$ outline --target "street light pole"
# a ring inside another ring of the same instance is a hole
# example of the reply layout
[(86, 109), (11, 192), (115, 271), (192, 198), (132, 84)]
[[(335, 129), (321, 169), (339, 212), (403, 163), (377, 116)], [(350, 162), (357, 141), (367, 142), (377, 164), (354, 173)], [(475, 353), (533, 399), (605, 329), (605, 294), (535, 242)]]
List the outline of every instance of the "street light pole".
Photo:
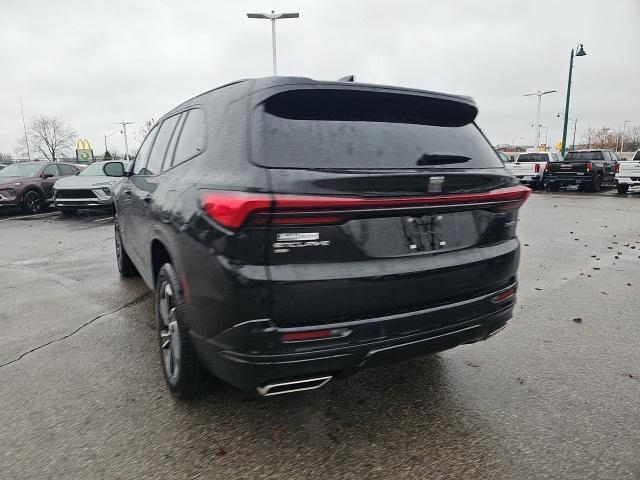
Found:
[(547, 91), (543, 92), (537, 91), (536, 93), (532, 93), (523, 95), (524, 96), (534, 96), (534, 95), (538, 97), (537, 106), (537, 112), (536, 117), (534, 146), (537, 148), (539, 146), (540, 130), (541, 125), (540, 124), (540, 120), (541, 100), (544, 95), (551, 93), (557, 92), (556, 90)]
[(621, 154), (623, 150), (624, 140), (624, 135), (626, 128), (626, 124), (631, 122), (629, 120), (625, 120), (623, 126), (622, 132), (620, 136), (620, 152)]
[(30, 156), (30, 152), (27, 133), (25, 120), (24, 117), (24, 113), (21, 98), (20, 96), (20, 105), (22, 117), (23, 126), (25, 139), (25, 143), (27, 151), (28, 158), (29, 162), (31, 160)]
[[(572, 145), (571, 151), (575, 149), (575, 141), (577, 125), (577, 116), (576, 118), (572, 118), (570, 117), (567, 119), (574, 122), (574, 128)], [(564, 114), (560, 113), (558, 113), (557, 116), (559, 118), (564, 117)]]
[(583, 44), (579, 44), (576, 53), (573, 48), (571, 51), (568, 80), (566, 100), (564, 118), (563, 133), (562, 142), (561, 155), (564, 156), (566, 149), (566, 141), (568, 122), (570, 100), (570, 96), (572, 79), (572, 73), (574, 56), (585, 56), (586, 54), (583, 48)]
[(270, 14), (262, 13), (247, 13), (247, 18), (267, 19), (271, 21), (272, 39), (272, 51), (273, 73), (274, 76), (277, 76), (277, 63), (276, 40), (276, 29), (275, 24), (277, 19), (295, 18), (299, 18), (299, 13), (296, 12), (292, 13), (281, 13), (277, 14), (272, 10)]
[(125, 151), (125, 159), (127, 162), (130, 160), (128, 148), (128, 143), (126, 125), (132, 124), (135, 122), (127, 122), (124, 121), (120, 122), (115, 122), (115, 124), (122, 125), (122, 131), (124, 135)]

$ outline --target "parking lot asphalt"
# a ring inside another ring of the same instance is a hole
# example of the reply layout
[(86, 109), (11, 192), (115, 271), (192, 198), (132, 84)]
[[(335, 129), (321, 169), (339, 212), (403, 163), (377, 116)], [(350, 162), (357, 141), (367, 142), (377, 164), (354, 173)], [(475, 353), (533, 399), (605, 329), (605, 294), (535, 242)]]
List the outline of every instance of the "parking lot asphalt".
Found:
[(365, 371), (312, 392), (269, 398), (255, 398), (212, 380), (193, 402), (174, 401), (164, 387), (156, 344), (151, 295), (140, 279), (120, 280), (114, 260), (113, 221), (108, 215), (85, 215), (67, 220), (54, 212), (33, 216), (0, 215), (0, 477), (8, 479), (36, 478), (209, 479), (306, 478), (571, 479), (639, 479), (640, 467), (640, 194), (620, 196), (611, 191), (600, 194), (535, 192), (522, 210), (518, 232), (523, 246), (517, 311), (508, 328), (492, 339), (428, 357)]

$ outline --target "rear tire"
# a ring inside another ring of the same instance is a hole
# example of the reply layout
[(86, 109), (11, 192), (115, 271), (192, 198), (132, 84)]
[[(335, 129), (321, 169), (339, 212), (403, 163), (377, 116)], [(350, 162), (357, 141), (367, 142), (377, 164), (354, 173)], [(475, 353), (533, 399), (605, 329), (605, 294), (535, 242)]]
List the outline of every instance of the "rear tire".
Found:
[(560, 190), (561, 184), (558, 182), (549, 182), (549, 190), (553, 192), (557, 192)]
[(115, 222), (115, 244), (117, 265), (120, 276), (126, 278), (136, 276), (138, 275), (138, 271), (128, 255), (122, 243), (122, 239), (118, 223)]
[(161, 268), (156, 279), (155, 302), (155, 310), (158, 332), (159, 353), (164, 376), (169, 389), (176, 398), (185, 399), (191, 398), (197, 394), (201, 375), (201, 369), (197, 355), (189, 337), (189, 324), (181, 286), (174, 268), (170, 263), (165, 263)]
[(589, 190), (592, 192), (598, 192), (601, 190), (602, 182), (602, 175), (599, 174), (598, 173), (592, 182), (589, 186)]
[(618, 193), (621, 194), (625, 194), (628, 192), (629, 188), (629, 184), (617, 184), (616, 187)]

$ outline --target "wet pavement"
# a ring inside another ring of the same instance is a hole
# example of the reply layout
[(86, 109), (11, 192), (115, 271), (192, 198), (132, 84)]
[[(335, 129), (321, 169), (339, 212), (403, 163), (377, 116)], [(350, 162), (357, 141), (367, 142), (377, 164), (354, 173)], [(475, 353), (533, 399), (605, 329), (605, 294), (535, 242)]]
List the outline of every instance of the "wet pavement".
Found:
[(564, 479), (639, 479), (640, 467), (640, 195), (556, 193), (535, 193), (522, 210), (519, 233), (523, 245), (518, 308), (508, 328), (489, 341), (460, 347), (433, 356), (369, 370), (316, 391), (264, 399), (255, 398), (212, 380), (199, 398), (189, 402), (175, 402), (165, 390), (156, 347), (151, 296), (140, 279), (120, 280), (115, 266), (112, 219), (106, 215), (89, 215), (68, 219), (51, 212), (33, 217), (0, 214), (0, 478), (245, 479), (269, 478)]

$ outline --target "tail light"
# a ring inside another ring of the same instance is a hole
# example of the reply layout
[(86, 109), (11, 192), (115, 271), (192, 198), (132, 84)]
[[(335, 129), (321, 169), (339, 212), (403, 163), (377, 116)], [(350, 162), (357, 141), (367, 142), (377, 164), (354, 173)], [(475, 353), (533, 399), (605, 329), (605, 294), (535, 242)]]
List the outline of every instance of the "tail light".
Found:
[(540, 169), (540, 164), (536, 163), (534, 168), (535, 172), (535, 173), (539, 173)]
[(546, 173), (548, 172), (550, 167), (548, 162), (547, 164), (546, 162), (544, 170), (545, 174)]
[(586, 172), (591, 172), (593, 167), (593, 166), (592, 162), (587, 162), (586, 165)]
[(620, 171), (620, 164), (618, 161), (615, 165), (615, 172), (617, 175)]
[(443, 206), (452, 206), (474, 204), (499, 203), (495, 208), (501, 211), (517, 209), (525, 202), (532, 190), (527, 187), (521, 185), (498, 189), (483, 193), (448, 194), (420, 197), (396, 197), (374, 198), (278, 194), (272, 195), (260, 193), (226, 192), (222, 191), (205, 193), (202, 198), (202, 208), (210, 218), (225, 227), (232, 229), (237, 229), (244, 225), (253, 226), (265, 225), (269, 223), (279, 225), (306, 225), (333, 224), (343, 222), (348, 212), (356, 210), (372, 210), (389, 208)]

